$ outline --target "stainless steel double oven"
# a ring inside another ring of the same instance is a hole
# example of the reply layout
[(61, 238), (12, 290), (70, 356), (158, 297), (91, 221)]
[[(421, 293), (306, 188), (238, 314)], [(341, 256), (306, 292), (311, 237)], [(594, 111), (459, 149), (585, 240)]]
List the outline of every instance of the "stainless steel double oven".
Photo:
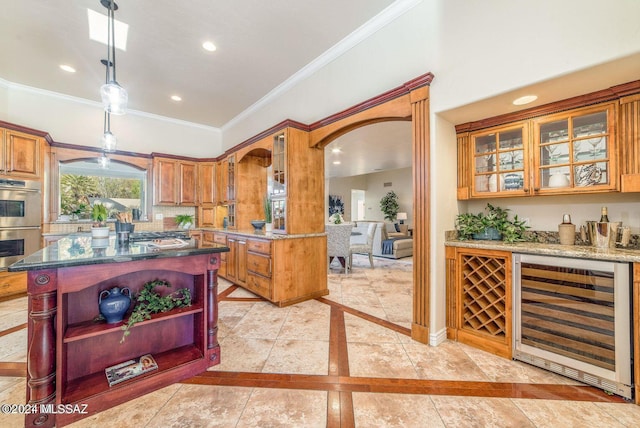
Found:
[(41, 237), (41, 210), (42, 204), (41, 185), (39, 181), (7, 179), (2, 178), (0, 182), (0, 268), (5, 268), (13, 263), (30, 254), (39, 250)]

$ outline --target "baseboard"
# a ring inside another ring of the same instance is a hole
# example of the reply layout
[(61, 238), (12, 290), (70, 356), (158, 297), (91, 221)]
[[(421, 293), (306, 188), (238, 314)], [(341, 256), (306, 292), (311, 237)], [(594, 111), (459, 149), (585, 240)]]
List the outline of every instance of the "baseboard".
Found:
[(437, 346), (447, 340), (447, 332), (446, 328), (444, 328), (439, 331), (435, 333), (431, 333), (429, 336), (429, 345), (432, 346)]

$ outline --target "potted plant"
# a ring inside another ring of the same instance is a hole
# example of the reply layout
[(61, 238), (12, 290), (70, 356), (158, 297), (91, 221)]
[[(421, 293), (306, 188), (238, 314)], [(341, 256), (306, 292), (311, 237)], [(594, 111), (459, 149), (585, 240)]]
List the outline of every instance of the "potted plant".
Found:
[(271, 232), (272, 230), (272, 202), (271, 198), (267, 195), (264, 199), (263, 204), (264, 213), (266, 225), (266, 232)]
[(193, 215), (187, 214), (180, 214), (175, 216), (175, 222), (178, 226), (180, 228), (184, 229), (188, 229), (192, 226), (193, 222)]
[(106, 206), (98, 202), (95, 202), (92, 207), (91, 216), (93, 223), (91, 228), (92, 238), (105, 238), (109, 236), (109, 228), (106, 223), (108, 216), (108, 212)]
[(390, 221), (395, 221), (398, 211), (399, 211), (398, 196), (394, 191), (389, 191), (380, 201), (380, 205), (381, 211), (385, 214), (384, 218)]
[(474, 239), (483, 240), (502, 240), (506, 242), (514, 242), (526, 240), (524, 234), (529, 227), (515, 215), (513, 219), (509, 219), (508, 209), (505, 209), (488, 204), (484, 211), (477, 214), (469, 213), (459, 214), (456, 218), (456, 228), (460, 240)]

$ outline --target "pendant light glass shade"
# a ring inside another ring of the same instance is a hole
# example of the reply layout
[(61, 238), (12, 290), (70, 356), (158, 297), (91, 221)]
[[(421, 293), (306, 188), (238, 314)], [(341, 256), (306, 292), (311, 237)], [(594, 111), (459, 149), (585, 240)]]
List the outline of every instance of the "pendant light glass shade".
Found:
[(110, 160), (105, 153), (100, 158), (98, 158), (98, 164), (101, 169), (108, 169), (110, 164)]
[(101, 96), (103, 105), (106, 112), (116, 115), (122, 115), (126, 113), (128, 98), (128, 92), (115, 81), (112, 81), (101, 86)]
[(109, 131), (105, 131), (103, 135), (101, 140), (102, 144), (102, 147), (105, 152), (114, 152), (116, 149), (117, 144), (117, 140), (116, 136)]

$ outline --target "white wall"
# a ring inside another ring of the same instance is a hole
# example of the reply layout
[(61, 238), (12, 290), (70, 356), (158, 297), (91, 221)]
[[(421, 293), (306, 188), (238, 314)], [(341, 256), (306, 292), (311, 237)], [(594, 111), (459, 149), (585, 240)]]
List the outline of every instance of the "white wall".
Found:
[[(330, 195), (342, 195), (345, 203), (345, 219), (351, 219), (351, 189), (365, 190), (365, 220), (380, 221), (384, 221), (384, 215), (380, 209), (380, 199), (390, 191), (393, 190), (398, 196), (400, 212), (407, 212), (408, 216), (407, 225), (413, 225), (413, 197), (412, 168), (402, 168), (404, 169), (389, 170), (377, 173), (366, 174), (352, 177), (334, 178), (328, 180), (325, 187)], [(391, 187), (383, 187), (386, 182), (392, 183)]]

